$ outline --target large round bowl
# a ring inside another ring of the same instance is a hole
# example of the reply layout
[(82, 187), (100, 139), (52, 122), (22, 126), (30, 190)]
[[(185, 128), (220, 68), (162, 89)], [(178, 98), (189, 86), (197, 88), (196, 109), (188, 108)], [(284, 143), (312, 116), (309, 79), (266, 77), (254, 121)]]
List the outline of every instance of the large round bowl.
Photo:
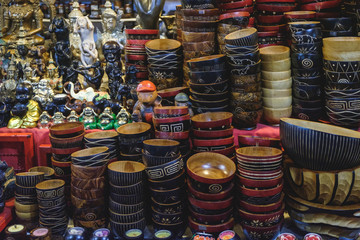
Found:
[(303, 167), (308, 169), (324, 171), (348, 169), (360, 165), (360, 132), (326, 124), (316, 122), (287, 118), (282, 118), (280, 122), (280, 136), (282, 145), (286, 152), (295, 163)]
[(188, 159), (187, 164), (187, 172), (190, 177), (196, 181), (202, 183), (216, 185), (224, 183), (227, 183), (232, 180), (234, 176), (236, 171), (236, 167), (233, 161), (227, 157), (221, 154), (208, 152), (199, 153), (195, 154)]
[(138, 162), (130, 161), (117, 161), (108, 165), (108, 171), (109, 179), (113, 184), (122, 186), (127, 185), (132, 185), (141, 181), (142, 181), (145, 168), (144, 164)]
[(229, 112), (207, 112), (209, 113), (204, 113), (193, 116), (191, 119), (193, 126), (196, 129), (210, 129), (214, 130), (215, 129), (213, 128), (220, 129), (232, 126), (231, 125), (233, 114)]

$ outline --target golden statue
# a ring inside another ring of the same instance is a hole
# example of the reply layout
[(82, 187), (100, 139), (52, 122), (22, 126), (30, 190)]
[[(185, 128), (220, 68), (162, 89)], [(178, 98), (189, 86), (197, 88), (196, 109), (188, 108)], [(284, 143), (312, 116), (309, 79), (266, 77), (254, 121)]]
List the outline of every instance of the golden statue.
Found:
[(13, 47), (16, 46), (17, 40), (19, 39), (20, 23), (23, 22), (23, 27), (26, 32), (26, 40), (32, 45), (38, 45), (44, 43), (44, 38), (39, 35), (43, 30), (43, 14), (40, 8), (39, 0), (0, 0), (3, 14), (1, 17), (3, 17), (2, 26), (3, 40)]

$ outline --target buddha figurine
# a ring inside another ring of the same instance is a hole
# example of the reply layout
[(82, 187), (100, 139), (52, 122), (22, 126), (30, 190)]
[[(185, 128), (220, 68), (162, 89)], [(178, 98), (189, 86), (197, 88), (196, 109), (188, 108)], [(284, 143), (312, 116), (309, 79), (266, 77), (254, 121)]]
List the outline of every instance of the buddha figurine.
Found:
[(130, 122), (130, 115), (124, 107), (123, 106), (117, 115), (116, 118), (114, 125), (114, 129), (116, 129), (121, 126)]
[(105, 130), (109, 130), (114, 128), (114, 121), (116, 116), (113, 113), (111, 109), (111, 107), (106, 107), (103, 112), (99, 116), (99, 120), (97, 124), (97, 127), (100, 129)]
[(75, 110), (71, 110), (71, 111), (68, 117), (67, 118), (67, 122), (77, 122), (79, 121), (79, 117), (76, 112)]
[(52, 58), (51, 57), (48, 65), (47, 68), (47, 75), (46, 77), (49, 81), (50, 86), (54, 93), (59, 94), (63, 92), (63, 85), (61, 79), (62, 78), (57, 77), (57, 67), (56, 67)]
[(48, 79), (41, 79), (39, 82), (37, 89), (34, 92), (34, 96), (33, 100), (37, 101), (41, 106), (43, 108), (50, 102), (52, 102), (54, 95), (54, 93), (51, 87), (50, 86)]
[(162, 97), (157, 94), (156, 86), (150, 81), (147, 80), (140, 82), (136, 89), (137, 93), (138, 100), (134, 105), (132, 117), (134, 121), (139, 122), (146, 122), (152, 124), (153, 111), (154, 107), (161, 106), (161, 98)]
[(12, 109), (11, 114), (13, 117), (9, 120), (8, 124), (8, 128), (33, 128), (37, 126), (37, 122), (39, 118), (41, 111), (39, 104), (35, 101), (31, 99), (33, 93), (32, 86), (26, 83), (19, 83), (16, 88), (16, 100), (18, 101)]
[(8, 43), (12, 48), (16, 47), (16, 43), (19, 37), (20, 23), (23, 22), (23, 27), (26, 32), (26, 37), (30, 45), (35, 45), (44, 44), (44, 38), (39, 35), (43, 29), (43, 14), (40, 8), (39, 1), (21, 0), (10, 0), (6, 5), (5, 1), (2, 1), (2, 8), (5, 8), (4, 17), (3, 27), (1, 31), (4, 35), (3, 40)]
[(72, 54), (74, 58), (79, 59), (80, 59), (80, 54), (81, 54), (79, 46), (80, 46), (81, 41), (79, 33), (74, 31), (75, 25), (76, 22), (78, 17), (83, 17), (83, 15), (79, 8), (79, 4), (77, 0), (75, 0), (72, 5), (73, 10), (68, 14), (68, 16), (70, 24), (70, 33), (69, 38), (70, 42), (70, 46), (72, 50)]
[[(101, 46), (103, 46), (106, 42), (110, 41), (114, 41), (118, 43), (121, 49), (123, 49), (123, 45), (125, 40), (124, 35), (122, 31), (123, 27), (123, 22), (121, 22), (121, 18), (123, 13), (121, 10), (117, 13), (112, 9), (112, 5), (110, 1), (108, 0), (107, 0), (105, 4), (105, 9), (102, 14), (101, 17), (103, 32), (99, 33), (99, 37), (98, 40)], [(101, 47), (98, 48), (102, 51)]]
[(44, 128), (48, 129), (51, 125), (51, 120), (52, 118), (47, 111), (43, 111), (39, 118), (38, 124), (38, 128), (40, 129), (44, 129)]
[(84, 123), (85, 129), (96, 129), (97, 125), (97, 119), (98, 115), (95, 112), (91, 107), (85, 107), (80, 115), (80, 116), (79, 120)]
[(54, 126), (56, 124), (64, 123), (65, 121), (65, 117), (62, 112), (55, 112), (53, 117), (52, 118)]

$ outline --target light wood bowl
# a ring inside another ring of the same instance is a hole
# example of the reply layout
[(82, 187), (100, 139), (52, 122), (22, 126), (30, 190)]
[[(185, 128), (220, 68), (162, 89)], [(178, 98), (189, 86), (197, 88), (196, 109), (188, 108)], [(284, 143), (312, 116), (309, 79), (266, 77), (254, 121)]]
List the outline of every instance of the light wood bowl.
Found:
[(276, 46), (270, 46), (262, 48), (260, 48), (260, 56), (262, 61), (266, 61), (272, 62), (276, 61), (283, 60), (290, 58), (290, 48), (285, 46), (281, 46), (280, 45)]
[(263, 97), (263, 104), (265, 107), (272, 108), (286, 108), (290, 106), (291, 106), (292, 102), (292, 96), (287, 96), (289, 97)]
[(290, 78), (288, 79), (275, 81), (263, 80), (262, 81), (264, 87), (270, 89), (291, 89), (292, 85), (292, 79)]
[(360, 38), (358, 37), (331, 37), (327, 38), (324, 38), (323, 41), (323, 45), (324, 49), (327, 49), (335, 51), (334, 53), (336, 54), (336, 52), (347, 52), (360, 51)]
[(262, 79), (271, 81), (275, 81), (287, 79), (291, 78), (291, 70), (287, 70), (285, 71), (275, 71), (277, 72), (271, 71), (263, 71), (261, 72), (262, 76)]
[(276, 97), (291, 97), (292, 95), (292, 90), (291, 88), (285, 89), (276, 89), (262, 88), (264, 98), (265, 97), (271, 98)]
[(261, 61), (261, 69), (265, 71), (278, 72), (286, 71), (290, 70), (291, 66), (291, 60), (290, 58), (286, 58), (286, 59), (275, 61)]

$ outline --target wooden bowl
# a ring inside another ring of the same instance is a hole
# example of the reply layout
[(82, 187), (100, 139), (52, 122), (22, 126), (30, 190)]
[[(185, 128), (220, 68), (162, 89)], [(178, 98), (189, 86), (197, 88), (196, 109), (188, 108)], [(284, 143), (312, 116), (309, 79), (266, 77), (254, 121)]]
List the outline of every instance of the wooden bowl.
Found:
[(205, 231), (208, 233), (219, 233), (225, 230), (232, 229), (234, 226), (234, 218), (230, 218), (230, 220), (224, 223), (219, 224), (215, 225), (209, 225), (203, 224), (196, 222), (189, 217), (189, 227), (195, 231)]
[(284, 221), (280, 221), (279, 223), (273, 226), (268, 227), (260, 226), (252, 226), (244, 224), (242, 224), (242, 226), (245, 236), (249, 239), (260, 239), (265, 240), (272, 239), (279, 234), (282, 227)]
[[(217, 55), (213, 55), (197, 58), (192, 59), (188, 61), (187, 60), (187, 64), (192, 71), (204, 71), (204, 69), (209, 70), (210, 67), (216, 65), (223, 66), (225, 62), (226, 58), (227, 57), (223, 54), (219, 54)], [(222, 70), (219, 66), (219, 69), (217, 70)], [(212, 69), (215, 70), (217, 69)]]
[(44, 208), (54, 208), (63, 206), (66, 202), (65, 197), (60, 197), (60, 198), (44, 200), (38, 199), (38, 202), (39, 208), (43, 207)]
[(199, 153), (195, 154), (188, 159), (187, 164), (187, 172), (190, 177), (195, 180), (202, 183), (210, 184), (214, 184), (213, 189), (221, 190), (218, 185), (223, 183), (227, 183), (233, 179), (236, 169), (234, 162), (225, 156), (217, 153), (203, 152), (205, 153)]
[(128, 161), (118, 161), (116, 162), (110, 163), (108, 166), (108, 173), (111, 183), (121, 186), (131, 185), (139, 182), (142, 181), (145, 168), (144, 164), (138, 162)]
[(219, 101), (230, 98), (229, 97), (229, 95), (227, 91), (223, 92), (216, 93), (212, 94), (203, 93), (199, 93), (192, 90), (190, 90), (191, 97), (195, 100), (198, 101)]
[(120, 195), (124, 195), (129, 194), (127, 195), (139, 194), (143, 194), (144, 188), (144, 184), (142, 181), (132, 185), (124, 186), (119, 186), (115, 185), (110, 182), (109, 184), (110, 188), (110, 192), (113, 192)]
[(177, 155), (169, 155), (165, 157), (162, 157), (150, 155), (145, 153), (145, 150), (143, 150), (142, 159), (143, 162), (146, 167), (151, 167), (159, 165), (165, 164), (179, 158), (180, 156), (180, 154), (178, 150), (176, 154)]
[(155, 137), (161, 139), (169, 139), (181, 141), (179, 140), (185, 140), (189, 138), (190, 133), (189, 131), (179, 132), (164, 132), (155, 130)]
[(173, 224), (161, 223), (152, 218), (151, 220), (153, 223), (154, 228), (155, 232), (160, 231), (166, 229), (172, 233), (172, 235), (178, 238), (182, 238), (181, 237), (185, 232), (187, 226), (186, 222), (181, 222)]
[(154, 113), (157, 118), (165, 118), (176, 117), (186, 115), (189, 113), (188, 108), (189, 107), (177, 106), (165, 106), (161, 107), (155, 107), (154, 109)]
[(286, 58), (290, 58), (290, 48), (285, 46), (268, 46), (270, 47), (265, 47), (260, 49), (260, 53), (261, 59), (262, 61), (266, 61), (273, 62), (288, 59)]
[(107, 167), (106, 165), (93, 167), (83, 166), (76, 165), (72, 164), (71, 167), (72, 176), (82, 179), (86, 179), (90, 180), (94, 178), (98, 178), (103, 176), (105, 172)]
[(194, 147), (198, 150), (210, 150), (208, 151), (224, 149), (224, 147), (231, 146), (234, 144), (234, 137), (232, 136), (227, 138), (211, 139), (206, 140), (193, 138), (193, 143)]
[(21, 173), (17, 173), (15, 177), (16, 179), (16, 184), (23, 187), (33, 187), (40, 182), (44, 180), (44, 173), (42, 172), (23, 172)]
[(180, 144), (178, 141), (166, 139), (149, 139), (144, 141), (143, 140), (143, 145), (144, 153), (148, 155), (163, 157), (173, 156), (178, 154), (179, 149), (178, 148)]
[(151, 129), (151, 125), (147, 123), (139, 122), (135, 122), (133, 123), (129, 123), (119, 127), (115, 130), (119, 133), (119, 137), (124, 138), (137, 138), (146, 135)]
[(270, 81), (276, 81), (280, 80), (289, 79), (291, 78), (291, 70), (288, 70), (284, 71), (277, 72), (267, 71), (261, 71), (262, 79)]
[(292, 96), (288, 96), (286, 97), (263, 97), (262, 100), (263, 98), (264, 107), (273, 108), (286, 108), (290, 106), (291, 106), (292, 102)]
[(50, 134), (55, 137), (60, 138), (66, 138), (76, 135), (74, 136), (81, 134), (83, 131), (84, 133), (84, 124), (81, 122), (68, 122), (66, 123), (56, 124), (50, 127), (49, 130)]
[(29, 212), (38, 212), (38, 204), (23, 204), (19, 202), (16, 200), (15, 199), (14, 204), (16, 211), (24, 213)]
[(223, 213), (215, 215), (213, 215), (201, 214), (194, 211), (190, 208), (189, 209), (190, 215), (194, 221), (195, 221), (202, 224), (210, 225), (214, 225), (223, 223), (228, 221), (233, 215), (233, 208), (231, 208), (227, 211)]
[(74, 137), (66, 138), (57, 138), (50, 134), (49, 135), (50, 140), (51, 144), (54, 148), (63, 148), (82, 147), (83, 145), (83, 138), (85, 134), (85, 132), (81, 133), (81, 134)]
[(172, 161), (159, 165), (152, 166), (150, 167), (146, 167), (145, 171), (149, 178), (151, 179), (158, 180), (162, 180), (169, 179), (175, 176), (181, 172), (184, 167), (184, 163), (183, 159), (180, 155), (178, 158)]
[(110, 198), (109, 199), (109, 209), (117, 213), (129, 214), (137, 212), (144, 208), (144, 202), (142, 202), (135, 204), (134, 203), (130, 204), (122, 204), (118, 203)]
[(33, 167), (28, 170), (30, 172), (43, 172), (44, 174), (44, 179), (48, 180), (52, 178), (53, 178), (53, 177), (55, 173), (54, 169), (50, 167), (42, 166), (35, 166), (37, 167)]
[[(36, 198), (36, 188), (34, 187), (25, 187), (19, 186), (19, 185), (15, 183), (15, 190), (16, 194), (24, 196), (35, 196)], [(3, 194), (3, 191), (1, 191), (1, 195), (0, 196), (4, 195)]]
[(360, 171), (359, 167), (351, 169), (336, 171), (315, 171), (303, 168), (297, 167), (290, 159), (286, 159), (285, 164), (285, 176), (290, 187), (295, 193), (305, 200), (316, 203), (327, 205), (335, 205), (337, 206), (354, 204), (360, 202), (360, 194), (358, 194), (357, 185), (355, 183), (360, 176)]
[(224, 138), (229, 137), (233, 135), (233, 127), (230, 127), (230, 128), (222, 130), (201, 130), (193, 129), (192, 132), (193, 136), (199, 138), (211, 139)]
[(159, 203), (168, 204), (174, 203), (179, 201), (184, 200), (184, 197), (186, 193), (185, 188), (184, 189), (185, 184), (181, 185), (183, 186), (176, 186), (175, 188), (167, 190), (158, 190), (150, 188), (150, 195), (153, 199)]
[(360, 39), (357, 37), (332, 37), (328, 38), (324, 38), (323, 40), (323, 44), (324, 48), (330, 50), (335, 52), (333, 53), (340, 52), (351, 52), (357, 49), (360, 49)]
[(205, 113), (196, 115), (191, 118), (192, 123), (194, 128), (197, 129), (223, 129), (227, 127), (230, 127), (231, 125), (233, 114), (229, 112), (218, 112), (216, 113)]
[(241, 46), (250, 46), (254, 45), (258, 43), (258, 37), (257, 30), (254, 28), (245, 28), (247, 29), (242, 29), (229, 34), (225, 37), (225, 40), (226, 44)]
[(151, 208), (152, 212), (152, 220), (153, 218), (156, 222), (161, 223), (174, 224), (179, 223), (184, 221), (185, 214), (181, 211), (182, 212), (172, 213), (170, 214), (166, 212), (160, 212), (156, 211), (153, 207)]
[(81, 227), (88, 229), (92, 229), (94, 231), (98, 229), (104, 228), (107, 227), (107, 220), (106, 218), (102, 218), (100, 219), (99, 219), (87, 221), (82, 220), (74, 219), (74, 226)]
[(248, 197), (258, 197), (256, 198), (265, 197), (270, 197), (278, 194), (281, 193), (281, 192), (283, 188), (283, 181), (282, 183), (272, 188), (263, 189), (259, 190), (260, 189), (255, 189), (247, 188), (243, 186), (238, 187), (237, 189), (239, 194), (241, 194)]
[(84, 136), (85, 144), (85, 145), (90, 143), (95, 144), (100, 146), (117, 143), (118, 133), (114, 131), (101, 131), (99, 132), (88, 133)]
[(259, 214), (263, 213), (275, 212), (281, 208), (283, 204), (284, 195), (282, 195), (282, 196), (279, 201), (278, 201), (274, 203), (263, 205), (258, 205), (249, 203), (245, 201), (241, 200), (238, 202), (238, 206), (242, 206), (241, 207), (244, 211)]
[(117, 222), (121, 223), (134, 222), (139, 221), (139, 220), (144, 218), (144, 209), (142, 209), (137, 212), (128, 214), (118, 213), (114, 212), (110, 210), (109, 213), (110, 219)]
[(290, 58), (287, 58), (283, 60), (273, 61), (261, 61), (261, 69), (265, 71), (277, 72), (281, 72), (288, 71), (291, 67), (291, 62)]
[(180, 201), (173, 203), (166, 204), (157, 202), (154, 198), (151, 198), (151, 205), (156, 211), (161, 212), (168, 212), (169, 214), (174, 213), (183, 212), (185, 207), (184, 205), (185, 205), (184, 201)]
[(237, 155), (239, 155), (245, 159), (246, 159), (250, 161), (261, 161), (267, 159), (281, 158), (282, 154), (282, 151), (276, 148), (268, 147), (262, 147), (256, 146), (258, 147), (243, 147), (236, 150)]
[(270, 138), (257, 136), (243, 135), (239, 135), (238, 138), (239, 147), (254, 146), (263, 146), (280, 148), (280, 138)]
[(234, 184), (232, 182), (230, 185), (227, 189), (225, 189), (222, 191), (215, 194), (213, 193), (204, 193), (197, 190), (193, 187), (190, 181), (187, 181), (187, 184), (189, 193), (190, 193), (198, 199), (203, 200), (222, 200), (228, 198), (231, 194), (232, 196)]
[(143, 194), (139, 194), (127, 195), (123, 195), (117, 194), (113, 192), (110, 192), (110, 198), (115, 202), (121, 204), (131, 205), (132, 204), (137, 204), (144, 201), (144, 196)]
[[(355, 147), (359, 142), (360, 134), (356, 131), (350, 130), (343, 128), (315, 122), (285, 118), (280, 120), (280, 136), (283, 147), (290, 157), (295, 163), (308, 169), (325, 171), (332, 170), (340, 170), (354, 167), (359, 165), (360, 154)], [(294, 135), (301, 136), (301, 135), (312, 136), (306, 139), (298, 138), (294, 139), (290, 137)], [(340, 149), (337, 147), (339, 143), (344, 144), (344, 148)], [(308, 155), (309, 151), (311, 151), (312, 155)]]
[(174, 51), (181, 47), (181, 43), (179, 41), (171, 39), (156, 39), (146, 42), (145, 46), (148, 50), (149, 49), (154, 52), (161, 51)]
[(155, 128), (159, 131), (166, 132), (181, 132), (188, 131), (190, 127), (190, 115), (188, 114), (186, 115), (181, 116), (177, 117), (161, 118), (159, 118), (153, 117), (153, 124)]
[(228, 198), (220, 200), (215, 201), (207, 200), (200, 200), (193, 197), (189, 195), (188, 198), (189, 202), (193, 207), (205, 210), (209, 210), (213, 211), (218, 210), (226, 210), (223, 212), (227, 211), (228, 208), (232, 206), (234, 198), (235, 197), (231, 196)]
[(75, 196), (76, 197), (83, 199), (87, 199), (89, 200), (99, 198), (103, 196), (105, 192), (105, 190), (103, 189), (95, 189), (95, 188), (88, 190), (84, 190), (74, 186), (75, 185), (71, 184), (71, 194)]
[(283, 118), (287, 118), (291, 117), (292, 113), (292, 106), (285, 108), (270, 108), (264, 107), (264, 118), (268, 123), (272, 124), (277, 125), (280, 123), (280, 119)]
[(65, 183), (66, 182), (60, 179), (51, 179), (53, 180), (48, 180), (41, 182), (36, 185), (37, 198), (40, 199), (45, 200), (50, 199), (63, 197), (64, 195), (65, 187), (64, 189)]
[(265, 212), (257, 213), (249, 212), (247, 211), (242, 209), (238, 209), (238, 211), (239, 217), (243, 220), (245, 225), (255, 226), (258, 221), (262, 222), (264, 227), (269, 227), (278, 223), (282, 221), (284, 217), (284, 215), (283, 217), (285, 207), (285, 203), (282, 203), (280, 208), (272, 212)]
[(148, 179), (149, 185), (149, 187), (155, 190), (168, 190), (176, 188), (177, 186), (181, 186), (184, 185), (185, 181), (185, 170), (183, 169), (179, 174), (172, 178), (165, 180), (158, 180)]
[(195, 42), (210, 41), (214, 41), (215, 39), (215, 32), (192, 32), (182, 31), (182, 38), (183, 42)]
[(290, 78), (288, 79), (280, 80), (276, 81), (266, 80), (262, 80), (263, 85), (265, 88), (272, 89), (291, 89), (292, 85), (292, 79)]
[(38, 217), (39, 217), (39, 215), (38, 211), (32, 212), (22, 212), (15, 210), (16, 215), (20, 220), (27, 221), (37, 221)]
[[(207, 71), (195, 71), (193, 70), (189, 72), (189, 77), (191, 82), (190, 87), (197, 92), (202, 92), (199, 85), (202, 84), (208, 84), (211, 86), (216, 88), (216, 90), (221, 90), (221, 89), (219, 85), (226, 80), (227, 80), (227, 72), (223, 69), (219, 70)], [(208, 85), (205, 85), (205, 87), (208, 86)], [(207, 93), (211, 93), (213, 92), (209, 92)], [(209, 84), (213, 84), (214, 85), (211, 85)]]
[(291, 88), (287, 89), (274, 89), (262, 88), (264, 98), (265, 97), (271, 98), (274, 97), (287, 97), (292, 96), (292, 90)]
[(109, 155), (108, 150), (109, 150), (108, 147), (103, 146), (101, 147), (97, 147), (80, 150), (75, 152), (71, 154), (71, 157), (73, 161), (76, 160), (80, 162), (80, 161), (89, 162), (95, 162), (100, 160), (107, 159), (108, 155)]
[(104, 197), (95, 199), (87, 200), (78, 198), (73, 195), (71, 195), (71, 201), (74, 207), (79, 208), (91, 208), (100, 206), (105, 204), (105, 200)]

